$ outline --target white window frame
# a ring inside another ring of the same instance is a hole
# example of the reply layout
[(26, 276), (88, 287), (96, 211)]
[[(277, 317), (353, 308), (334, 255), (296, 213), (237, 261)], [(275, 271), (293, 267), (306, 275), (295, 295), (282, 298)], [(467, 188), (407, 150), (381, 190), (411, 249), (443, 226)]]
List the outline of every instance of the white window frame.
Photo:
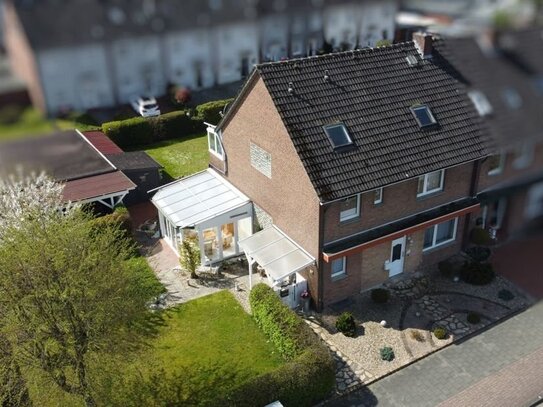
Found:
[[(424, 128), (432, 126), (436, 124), (437, 124), (437, 122), (431, 110), (428, 105), (424, 104), (420, 104), (420, 105), (411, 106), (410, 109), (416, 121), (420, 128)], [(426, 111), (431, 122), (423, 125), (420, 121), (415, 112), (419, 110), (424, 110)]]
[(497, 168), (491, 169), (486, 173), (490, 176), (498, 175), (502, 173), (504, 169), (505, 165), (505, 160), (506, 156), (504, 152), (499, 152), (501, 153), (496, 154), (496, 156), (499, 156), (499, 164)]
[[(332, 262), (330, 264), (331, 276), (333, 279), (341, 276), (346, 275), (346, 258), (345, 256), (340, 258), (332, 260)], [(339, 271), (335, 273), (332, 271), (334, 270), (333, 266), (334, 262), (338, 262), (336, 261), (342, 261), (342, 269)]]
[[(419, 193), (418, 190), (418, 183), (417, 186), (417, 197), (421, 197), (432, 194), (438, 192), (443, 191), (445, 170), (444, 169), (440, 170), (431, 172), (419, 177), (418, 182), (420, 182), (420, 179), (423, 178), (423, 191)], [(438, 173), (436, 172), (441, 172), (440, 179), (440, 183), (439, 187), (431, 190), (428, 190), (428, 179), (431, 174)]]
[(515, 151), (516, 158), (515, 156), (513, 163), (513, 167), (516, 169), (525, 169), (531, 165), (534, 157), (534, 149), (532, 143), (524, 143), (520, 148)]
[[(352, 198), (356, 196), (356, 206), (355, 208), (342, 211), (340, 211), (340, 222), (343, 222), (356, 218), (360, 216), (360, 194), (356, 194), (348, 197), (345, 199), (349, 199)], [(350, 212), (354, 210), (354, 214)], [(348, 215), (344, 213), (349, 212)]]
[[(209, 129), (207, 130), (208, 140), (208, 151), (215, 156), (221, 160), (224, 161), (224, 150), (220, 137), (214, 130)], [(217, 145), (221, 146), (220, 147), (221, 152), (219, 153), (216, 148)], [(216, 147), (212, 148), (211, 138), (213, 138), (213, 141), (215, 146)]]
[[(451, 221), (451, 219), (434, 225), (424, 230), (423, 240), (427, 230), (433, 227), (432, 245), (428, 247), (423, 247), (423, 252), (437, 248), (450, 243), (456, 240), (457, 229), (458, 225), (458, 217), (453, 219), (454, 221), (452, 238), (442, 242), (436, 244), (437, 229), (439, 225)], [(424, 240), (422, 245), (424, 246)]]
[[(374, 205), (377, 205), (382, 203), (383, 201), (383, 187), (379, 188), (378, 188), (373, 191), (374, 193), (374, 199), (373, 201)], [(379, 193), (379, 197), (377, 199), (376, 194)]]

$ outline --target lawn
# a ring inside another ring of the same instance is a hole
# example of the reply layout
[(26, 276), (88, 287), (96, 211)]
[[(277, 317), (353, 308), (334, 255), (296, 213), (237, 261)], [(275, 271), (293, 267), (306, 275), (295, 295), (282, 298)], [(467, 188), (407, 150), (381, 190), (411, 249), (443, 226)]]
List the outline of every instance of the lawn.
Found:
[(207, 168), (209, 157), (207, 139), (205, 133), (196, 135), (175, 139), (165, 141), (144, 147), (145, 151), (158, 162), (164, 166), (165, 172), (175, 179), (189, 175)]

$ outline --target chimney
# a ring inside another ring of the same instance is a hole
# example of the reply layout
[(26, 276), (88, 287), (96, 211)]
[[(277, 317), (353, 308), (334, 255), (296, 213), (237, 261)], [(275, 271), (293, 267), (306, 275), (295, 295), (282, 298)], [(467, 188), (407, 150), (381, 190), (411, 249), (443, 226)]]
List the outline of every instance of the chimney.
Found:
[(413, 33), (413, 40), (417, 49), (419, 53), (423, 59), (428, 59), (432, 57), (433, 43), (433, 38), (431, 34), (427, 33), (419, 32), (415, 32), (417, 33)]

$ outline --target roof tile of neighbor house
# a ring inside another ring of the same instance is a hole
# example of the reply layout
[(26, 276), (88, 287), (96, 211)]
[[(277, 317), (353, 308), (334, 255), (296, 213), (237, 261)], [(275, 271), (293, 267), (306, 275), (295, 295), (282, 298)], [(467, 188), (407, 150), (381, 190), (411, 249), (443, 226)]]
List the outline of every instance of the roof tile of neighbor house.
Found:
[(108, 173), (75, 180), (67, 182), (63, 190), (63, 198), (67, 201), (82, 201), (86, 199), (94, 198), (130, 190), (135, 188), (135, 184), (120, 171), (116, 171)]
[(121, 154), (107, 155), (107, 157), (119, 170), (124, 171), (136, 170), (153, 169), (159, 169), (164, 167), (157, 162), (144, 151), (135, 151), (133, 152), (125, 152)]
[[(485, 128), (477, 112), (467, 96), (462, 83), (465, 79), (441, 56), (442, 40), (434, 40), (433, 58), (422, 60), (413, 42), (402, 43), (386, 47), (345, 52), (282, 62), (258, 65), (254, 74), (261, 76), (289, 133), (294, 145), (320, 199), (324, 202), (342, 198), (437, 170), (477, 159), (487, 154), (489, 141)], [(322, 127), (337, 122), (344, 123), (355, 147), (335, 152)], [(419, 127), (409, 107), (418, 104), (427, 104), (437, 121), (437, 125), (424, 128)], [(405, 58), (410, 55), (416, 58), (417, 66), (410, 65)], [(224, 126), (228, 120), (227, 116), (219, 126)], [(288, 92), (290, 82), (294, 92)]]
[[(492, 42), (485, 42), (484, 39), (462, 38), (448, 39), (442, 50), (443, 55), (464, 75), (470, 88), (482, 92), (488, 100), (492, 108), (492, 113), (485, 118), (499, 146), (509, 147), (525, 141), (543, 139), (543, 114), (543, 82), (537, 84), (538, 79), (543, 81), (542, 71), (543, 57), (543, 38), (540, 30), (531, 30), (523, 32), (504, 33), (495, 39), (495, 48), (489, 46)], [(512, 99), (517, 98), (519, 105), (515, 107), (508, 103), (507, 92), (512, 93)]]
[(91, 144), (99, 151), (104, 155), (115, 154), (122, 154), (123, 150), (119, 147), (108, 137), (101, 131), (87, 131), (83, 133), (84, 135)]

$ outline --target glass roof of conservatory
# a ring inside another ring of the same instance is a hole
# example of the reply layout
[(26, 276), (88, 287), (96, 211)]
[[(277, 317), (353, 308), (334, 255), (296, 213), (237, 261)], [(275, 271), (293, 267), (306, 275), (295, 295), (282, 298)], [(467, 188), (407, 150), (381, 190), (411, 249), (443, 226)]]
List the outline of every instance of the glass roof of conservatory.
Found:
[(239, 208), (249, 203), (249, 199), (221, 176), (211, 169), (207, 170), (173, 182), (157, 189), (152, 201), (159, 211), (164, 215), (177, 227), (191, 227), (199, 224), (214, 217)]

